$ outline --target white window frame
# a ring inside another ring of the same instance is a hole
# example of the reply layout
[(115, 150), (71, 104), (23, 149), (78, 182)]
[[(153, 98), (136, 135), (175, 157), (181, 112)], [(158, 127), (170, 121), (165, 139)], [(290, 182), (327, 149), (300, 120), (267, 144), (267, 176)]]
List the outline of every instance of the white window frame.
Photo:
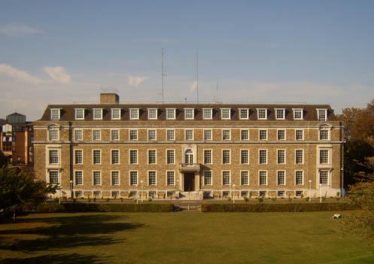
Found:
[[(129, 186), (138, 186), (139, 184), (139, 174), (137, 170), (130, 170), (129, 173)], [(136, 173), (136, 184), (132, 184), (131, 179), (132, 181), (132, 175), (130, 174), (135, 173)]]
[[(111, 165), (120, 165), (121, 158), (119, 157), (121, 156), (120, 153), (120, 149), (111, 149), (110, 152), (110, 157)], [(113, 163), (113, 151), (118, 151), (118, 163)]]
[[(166, 108), (165, 112), (166, 111), (165, 115), (166, 113), (166, 120), (175, 120), (176, 118), (176, 109), (174, 108)], [(171, 116), (169, 115), (170, 113), (171, 115)]]
[[(221, 164), (224, 165), (230, 165), (231, 163), (231, 149), (222, 149), (221, 152)], [(225, 163), (224, 160), (224, 152), (225, 152), (228, 151), (229, 153), (229, 161)]]
[[(148, 120), (157, 120), (158, 118), (158, 109), (156, 108), (148, 108), (147, 110), (147, 114)], [(153, 117), (151, 112), (154, 111), (156, 112), (154, 112), (155, 116)]]
[[(176, 184), (176, 174), (174, 170), (166, 170), (165, 177), (166, 175), (166, 186), (175, 186)], [(169, 173), (173, 173), (173, 183), (171, 184), (169, 184)]]
[[(243, 141), (249, 141), (250, 139), (250, 130), (248, 129), (240, 129), (240, 140)], [(248, 135), (247, 139), (243, 139), (242, 136), (242, 131), (247, 131)]]
[[(240, 185), (243, 186), (249, 186), (250, 184), (250, 171), (248, 170), (240, 170), (240, 175), (239, 173), (240, 179)], [(248, 182), (247, 184), (243, 184), (242, 179), (242, 173), (245, 172), (247, 173)]]
[[(92, 170), (92, 186), (101, 186), (102, 184), (102, 171), (100, 170)], [(100, 184), (95, 184), (95, 179), (94, 181), (95, 177), (94, 176), (95, 172), (99, 172), (100, 176)]]
[[(320, 147), (322, 148), (318, 148), (318, 164), (321, 166), (330, 166), (332, 163), (332, 149), (328, 147)], [(321, 152), (322, 150), (327, 151), (328, 158), (328, 162), (326, 163), (321, 163)]]
[[(194, 129), (190, 128), (186, 128), (185, 130), (184, 128), (184, 137), (185, 141), (193, 141), (194, 139)], [(187, 139), (187, 131), (192, 131), (192, 138), (191, 139)]]
[[(165, 152), (165, 161), (166, 165), (174, 165), (176, 162), (176, 153), (175, 149), (166, 149)], [(173, 161), (172, 163), (168, 163), (168, 153), (171, 152), (173, 153)]]
[[(296, 120), (302, 120), (304, 119), (303, 114), (303, 108), (294, 108), (292, 109), (293, 113), (293, 119)], [(300, 112), (301, 116), (299, 118), (295, 116), (297, 115), (294, 113), (299, 112)]]
[[(74, 149), (74, 155), (73, 153), (74, 157), (73, 157), (74, 159), (74, 165), (83, 165), (84, 163), (84, 150), (82, 149)], [(81, 151), (82, 155), (82, 162), (80, 163), (76, 163), (76, 151)]]
[[(84, 171), (82, 170), (74, 170), (74, 186), (83, 186), (84, 184)], [(77, 172), (81, 172), (82, 179), (82, 183), (81, 184), (77, 184), (76, 175)]]
[[(120, 129), (110, 129), (110, 140), (113, 141), (120, 141)], [(116, 131), (118, 132), (118, 138), (116, 139), (113, 138), (113, 132)]]
[[(248, 149), (240, 149), (240, 164), (242, 165), (246, 165), (250, 163), (250, 150)], [(246, 151), (247, 153), (247, 162), (242, 162), (242, 156), (243, 158), (242, 151)]]
[[(286, 141), (287, 139), (287, 130), (285, 129), (277, 129), (277, 133), (276, 137), (277, 135), (277, 140), (282, 141)], [(284, 131), (284, 138), (283, 139), (279, 139), (279, 133), (278, 135), (279, 131)]]
[[(93, 108), (93, 120), (102, 120), (103, 118), (103, 109), (101, 108)], [(96, 116), (97, 113), (100, 113), (99, 116)]]
[[(75, 108), (75, 120), (85, 120), (85, 108)], [(79, 111), (82, 111), (83, 116), (81, 117), (78, 116)]]
[[(275, 112), (274, 115), (275, 119), (278, 120), (285, 120), (285, 108), (275, 108), (274, 111)], [(278, 111), (282, 111), (282, 117), (278, 117)]]
[[(47, 171), (47, 176), (46, 174), (47, 180), (47, 182), (51, 184), (54, 184), (56, 186), (61, 184), (61, 174), (58, 169), (51, 169)], [(51, 183), (50, 178), (51, 178), (50, 175), (51, 172), (56, 172), (57, 174), (57, 183)]]
[[(102, 136), (102, 132), (101, 129), (92, 129), (92, 141), (101, 141)], [(98, 132), (97, 131), (99, 132), (99, 138), (97, 139), (94, 138), (94, 132)]]
[[(175, 141), (175, 129), (166, 129), (166, 135), (165, 133), (166, 139), (166, 141)], [(173, 137), (174, 138), (170, 139), (168, 137), (168, 131), (172, 131)]]
[[(102, 150), (100, 149), (92, 149), (92, 165), (101, 165), (102, 163)], [(99, 151), (100, 155), (100, 161), (99, 163), (95, 163), (94, 160), (94, 153), (95, 151)]]
[[(61, 109), (59, 108), (51, 108), (50, 111), (50, 120), (55, 121), (57, 121), (61, 119)], [(56, 117), (55, 116), (54, 118), (55, 114), (57, 114)], [(55, 112), (57, 113), (54, 113)]]
[[(295, 178), (295, 186), (303, 186), (304, 184), (304, 171), (302, 170), (295, 170), (294, 174)], [(302, 182), (301, 184), (297, 184), (297, 172), (301, 172), (302, 176)]]
[[(276, 152), (276, 156), (277, 154), (276, 159), (276, 164), (281, 165), (285, 165), (287, 162), (287, 154), (286, 156), (287, 150), (285, 149), (277, 149)], [(279, 155), (280, 151), (284, 151), (284, 161), (283, 163), (279, 163)]]
[[(74, 141), (83, 141), (83, 137), (84, 133), (83, 134), (83, 129), (79, 128), (75, 128), (73, 129)], [(81, 136), (82, 137), (78, 138), (76, 136), (76, 132), (80, 132)]]
[[(47, 131), (48, 133), (47, 137), (48, 141), (56, 141), (60, 140), (60, 132), (59, 128), (55, 126), (50, 126), (52, 127), (49, 127)], [(51, 130), (56, 131), (57, 131), (56, 135), (56, 139), (51, 139), (50, 132)]]
[[(203, 171), (203, 186), (212, 186), (213, 184), (213, 171), (208, 169), (207, 169)], [(210, 172), (210, 183), (206, 183), (206, 177), (205, 173), (207, 172)]]
[[(150, 165), (157, 165), (157, 149), (147, 149), (147, 164)], [(150, 161), (150, 151), (154, 151), (155, 155), (155, 162), (153, 163), (148, 162)]]
[[(303, 165), (305, 162), (305, 153), (304, 149), (295, 149), (295, 165)], [(300, 151), (302, 152), (302, 161), (301, 163), (297, 163), (297, 152)]]
[[(111, 108), (111, 120), (121, 120), (121, 108)], [(117, 117), (116, 118), (114, 114), (116, 111), (120, 111), (118, 113), (119, 116)]]
[[(268, 149), (258, 149), (258, 164), (261, 165), (267, 165), (268, 163)], [(260, 156), (261, 151), (265, 151), (266, 157), (266, 161), (265, 163), (261, 163), (261, 154)]]
[[(138, 159), (138, 151), (139, 153), (138, 149), (129, 149), (129, 163), (127, 164), (132, 165), (138, 165), (139, 160)], [(134, 151), (136, 152), (136, 162), (134, 163), (131, 162), (131, 152)]]
[[(231, 129), (227, 128), (225, 128), (221, 130), (222, 137), (221, 138), (222, 141), (230, 141), (231, 139)], [(224, 136), (225, 131), (227, 132), (228, 130), (228, 136), (230, 136), (226, 139), (224, 138), (225, 134)]]
[[(202, 111), (203, 120), (212, 120), (213, 118), (213, 109), (211, 108), (203, 108)], [(210, 116), (206, 115), (208, 110), (209, 111), (209, 115)]]
[[(203, 149), (203, 163), (206, 164), (213, 164), (213, 149)], [(206, 151), (210, 151), (210, 162), (208, 163), (204, 162), (206, 161), (205, 157), (206, 157), (205, 153)]]
[[(287, 184), (287, 179), (286, 170), (277, 170), (276, 173), (276, 180), (277, 186), (286, 186)], [(279, 179), (278, 174), (279, 172), (283, 172), (284, 174), (284, 183), (282, 184), (279, 183)]]
[[(220, 114), (221, 120), (231, 120), (231, 108), (221, 108), (220, 110)], [(226, 117), (225, 116), (225, 111), (228, 111), (228, 115), (230, 116)]]
[[(48, 166), (57, 166), (61, 165), (61, 149), (57, 148), (48, 148), (47, 153), (48, 157), (47, 158), (47, 162)], [(57, 159), (58, 159), (56, 163), (51, 163), (50, 160), (51, 162), (51, 157), (50, 152), (52, 151), (56, 151), (57, 155)]]
[[(320, 128), (319, 130), (319, 134), (318, 137), (319, 135), (319, 140), (322, 141), (329, 141), (330, 139), (330, 134), (331, 136), (330, 129), (328, 128), (322, 127), (324, 128)], [(327, 137), (326, 139), (322, 139), (321, 136), (321, 132), (323, 131), (327, 131)]]
[[(257, 111), (257, 120), (267, 120), (268, 118), (268, 109), (266, 108), (258, 108), (256, 109)], [(260, 111), (266, 111), (264, 112), (265, 114), (265, 116), (264, 117), (260, 117)]]
[[(238, 109), (239, 115), (239, 119), (242, 120), (248, 120), (249, 118), (249, 108), (240, 108)], [(245, 111), (246, 113), (245, 117), (242, 117), (242, 111)]]
[[(316, 109), (317, 113), (317, 120), (320, 121), (326, 121), (328, 120), (327, 113), (327, 109), (323, 108), (318, 108)], [(324, 114), (325, 118), (323, 119), (321, 119), (320, 115), (320, 111), (324, 111)]]
[[(232, 180), (231, 174), (231, 170), (222, 170), (221, 173), (221, 180), (222, 186), (231, 186)], [(227, 172), (229, 177), (229, 183), (227, 184), (224, 183), (224, 173)]]
[[(121, 181), (120, 170), (111, 170), (110, 173), (110, 178), (111, 186), (119, 186), (121, 185)], [(117, 172), (118, 174), (118, 184), (114, 184), (113, 181), (113, 172)]]
[(139, 120), (139, 108), (129, 108), (129, 119), (132, 120)]
[[(138, 134), (138, 129), (129, 129), (128, 132), (129, 141), (138, 141), (139, 135), (138, 136), (139, 132)], [(131, 139), (131, 131), (135, 131), (136, 133), (136, 138), (135, 139)]]
[[(195, 117), (194, 112), (194, 108), (184, 108), (184, 119), (187, 120), (194, 120), (194, 115)], [(191, 114), (191, 116), (190, 117), (187, 115)], [(189, 114), (189, 111), (193, 111), (191, 112)]]
[[(267, 186), (268, 184), (268, 171), (266, 170), (258, 170), (258, 185), (261, 186)], [(261, 172), (265, 172), (266, 179), (266, 183), (265, 184), (261, 184)]]
[[(206, 141), (212, 141), (213, 139), (213, 129), (203, 129), (203, 140)], [(210, 138), (207, 138), (205, 137), (205, 133), (206, 131), (210, 131)]]
[[(147, 186), (157, 186), (158, 179), (157, 178), (157, 170), (148, 170), (147, 173)], [(150, 172), (154, 172), (155, 178), (155, 182), (154, 184), (150, 184)]]
[[(298, 129), (295, 129), (295, 140), (298, 141), (303, 141), (304, 139), (304, 129), (302, 129), (298, 128)], [(297, 131), (299, 131), (297, 130), (302, 131), (302, 138), (301, 139), (297, 139)]]
[[(319, 169), (318, 172), (318, 182), (320, 186), (330, 186), (331, 176), (331, 171), (328, 169)], [(320, 174), (322, 171), (327, 172), (327, 183), (322, 184), (321, 181), (321, 176)]]
[[(147, 140), (150, 141), (157, 141), (157, 129), (147, 129)], [(154, 131), (154, 139), (151, 139), (150, 136), (150, 132), (153, 131)]]
[[(268, 129), (258, 129), (258, 140), (261, 141), (267, 141), (268, 139)], [(266, 138), (265, 139), (261, 139), (261, 131), (265, 131), (266, 133), (265, 132)]]

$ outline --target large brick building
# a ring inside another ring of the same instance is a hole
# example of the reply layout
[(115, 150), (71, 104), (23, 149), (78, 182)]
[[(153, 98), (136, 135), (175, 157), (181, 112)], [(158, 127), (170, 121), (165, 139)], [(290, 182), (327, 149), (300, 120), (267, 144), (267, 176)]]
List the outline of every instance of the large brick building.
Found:
[(40, 120), (34, 122), (34, 133), (35, 171), (38, 178), (61, 185), (58, 196), (93, 197), (151, 198), (155, 199), (184, 198), (195, 199), (232, 197), (236, 199), (247, 197), (297, 197), (339, 196), (342, 191), (343, 166), (342, 161), (343, 134), (342, 124), (338, 121), (329, 105), (312, 105), (186, 104), (119, 104), (119, 95), (108, 93), (100, 94), (100, 104), (86, 105), (75, 104), (65, 105), (49, 105)]

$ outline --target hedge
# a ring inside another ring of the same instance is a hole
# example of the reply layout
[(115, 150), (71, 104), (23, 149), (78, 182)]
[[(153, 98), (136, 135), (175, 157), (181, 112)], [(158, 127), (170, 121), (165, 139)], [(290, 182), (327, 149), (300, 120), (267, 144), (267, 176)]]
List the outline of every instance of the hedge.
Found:
[(135, 204), (135, 203), (108, 204), (90, 203), (77, 203), (60, 203), (62, 204), (54, 203), (43, 203), (33, 210), (34, 212), (41, 213), (64, 212), (169, 212), (174, 211), (174, 204), (164, 203), (160, 204), (150, 203)]
[(256, 204), (233, 204), (213, 203), (208, 204), (202, 204), (201, 209), (202, 212), (297, 212), (320, 211), (333, 211), (352, 210), (359, 208), (351, 203), (298, 203), (276, 204), (268, 204), (264, 203)]

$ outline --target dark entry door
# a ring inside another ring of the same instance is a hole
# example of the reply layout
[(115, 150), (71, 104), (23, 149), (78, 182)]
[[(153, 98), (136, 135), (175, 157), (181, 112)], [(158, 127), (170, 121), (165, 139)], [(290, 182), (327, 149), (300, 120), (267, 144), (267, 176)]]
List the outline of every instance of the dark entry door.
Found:
[(194, 191), (195, 187), (194, 189), (195, 176), (194, 173), (185, 173), (184, 176), (184, 191), (189, 192)]

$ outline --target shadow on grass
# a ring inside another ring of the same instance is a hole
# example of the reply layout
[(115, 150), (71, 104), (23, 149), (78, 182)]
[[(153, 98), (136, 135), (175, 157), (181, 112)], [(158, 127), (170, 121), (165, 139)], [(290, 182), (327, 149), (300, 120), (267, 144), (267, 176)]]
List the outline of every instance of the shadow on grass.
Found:
[[(124, 216), (118, 216), (98, 214), (99, 215), (77, 215), (56, 217), (36, 218), (27, 218), (19, 219), (17, 222), (24, 226), (35, 223), (45, 223), (45, 226), (41, 226), (0, 231), (0, 235), (6, 235), (6, 237), (12, 237), (12, 235), (28, 235), (44, 236), (33, 239), (17, 239), (10, 243), (3, 243), (7, 241), (0, 241), (0, 249), (6, 250), (30, 252), (54, 249), (65, 249), (74, 248), (82, 246), (100, 246), (123, 242), (123, 239), (115, 239), (109, 235), (118, 232), (135, 229), (144, 226), (141, 224), (136, 224), (123, 222)], [(76, 254), (47, 255), (20, 259), (9, 259), (0, 261), (0, 263), (99, 263), (97, 256), (88, 256)]]
[(70, 264), (77, 263), (84, 264), (101, 263), (104, 261), (100, 258), (98, 258), (94, 256), (90, 256), (77, 254), (59, 254), (55, 255), (44, 255), (40, 256), (23, 258), (24, 259), (16, 258), (11, 258), (0, 261), (0, 264), (51, 264), (49, 263), (58, 264)]

